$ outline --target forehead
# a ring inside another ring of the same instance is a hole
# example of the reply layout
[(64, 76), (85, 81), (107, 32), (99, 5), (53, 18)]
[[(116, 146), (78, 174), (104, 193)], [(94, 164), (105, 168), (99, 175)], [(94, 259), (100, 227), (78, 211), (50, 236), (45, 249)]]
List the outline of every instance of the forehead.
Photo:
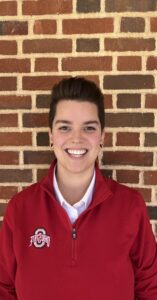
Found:
[(76, 118), (78, 117), (83, 119), (84, 118), (90, 118), (88, 119), (95, 117), (94, 118), (98, 119), (98, 113), (97, 106), (93, 103), (87, 101), (81, 102), (83, 101), (67, 100), (62, 100), (57, 104), (55, 118), (62, 117)]

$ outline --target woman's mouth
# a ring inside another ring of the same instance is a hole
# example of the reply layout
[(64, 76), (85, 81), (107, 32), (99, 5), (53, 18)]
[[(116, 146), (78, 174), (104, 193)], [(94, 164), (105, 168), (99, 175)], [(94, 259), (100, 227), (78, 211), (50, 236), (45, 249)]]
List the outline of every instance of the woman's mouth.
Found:
[(72, 157), (77, 158), (82, 157), (89, 151), (86, 149), (71, 149), (67, 148), (69, 149), (65, 149), (66, 153)]

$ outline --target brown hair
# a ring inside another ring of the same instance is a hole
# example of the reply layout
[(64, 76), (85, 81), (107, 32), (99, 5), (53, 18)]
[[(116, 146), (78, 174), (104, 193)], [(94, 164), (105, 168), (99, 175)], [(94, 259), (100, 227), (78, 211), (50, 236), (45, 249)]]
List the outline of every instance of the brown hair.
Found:
[(100, 122), (102, 131), (103, 129), (105, 124), (104, 106), (103, 95), (100, 90), (95, 83), (86, 79), (82, 77), (72, 77), (70, 78), (61, 80), (60, 82), (55, 85), (54, 86), (52, 91), (50, 107), (49, 116), (49, 126), (52, 130), (52, 124), (55, 116), (57, 104), (61, 101), (64, 100), (72, 100), (82, 102), (87, 101), (96, 105), (98, 111), (98, 115)]

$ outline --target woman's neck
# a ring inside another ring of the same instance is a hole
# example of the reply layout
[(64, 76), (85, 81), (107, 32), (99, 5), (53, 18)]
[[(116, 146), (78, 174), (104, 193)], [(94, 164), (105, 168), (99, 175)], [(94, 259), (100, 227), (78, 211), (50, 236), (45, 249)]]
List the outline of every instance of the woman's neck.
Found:
[(89, 171), (83, 174), (66, 174), (66, 172), (60, 172), (56, 167), (56, 176), (58, 184), (60, 191), (64, 198), (69, 204), (73, 205), (82, 199), (92, 179), (94, 173), (94, 169), (92, 170), (87, 170)]

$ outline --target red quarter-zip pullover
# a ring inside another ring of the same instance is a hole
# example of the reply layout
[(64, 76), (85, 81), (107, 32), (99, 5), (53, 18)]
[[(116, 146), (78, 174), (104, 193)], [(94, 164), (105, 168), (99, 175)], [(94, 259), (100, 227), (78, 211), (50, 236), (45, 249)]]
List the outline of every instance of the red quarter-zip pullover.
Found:
[(66, 213), (56, 200), (52, 190), (53, 174), (54, 163), (52, 163), (48, 175), (42, 181), (31, 186), (13, 197), (8, 206), (0, 235), (0, 300), (97, 300), (157, 300), (157, 246), (151, 229), (144, 202), (139, 193), (114, 181), (103, 177), (96, 167), (96, 183), (92, 202), (86, 211), (82, 213), (72, 226)]

